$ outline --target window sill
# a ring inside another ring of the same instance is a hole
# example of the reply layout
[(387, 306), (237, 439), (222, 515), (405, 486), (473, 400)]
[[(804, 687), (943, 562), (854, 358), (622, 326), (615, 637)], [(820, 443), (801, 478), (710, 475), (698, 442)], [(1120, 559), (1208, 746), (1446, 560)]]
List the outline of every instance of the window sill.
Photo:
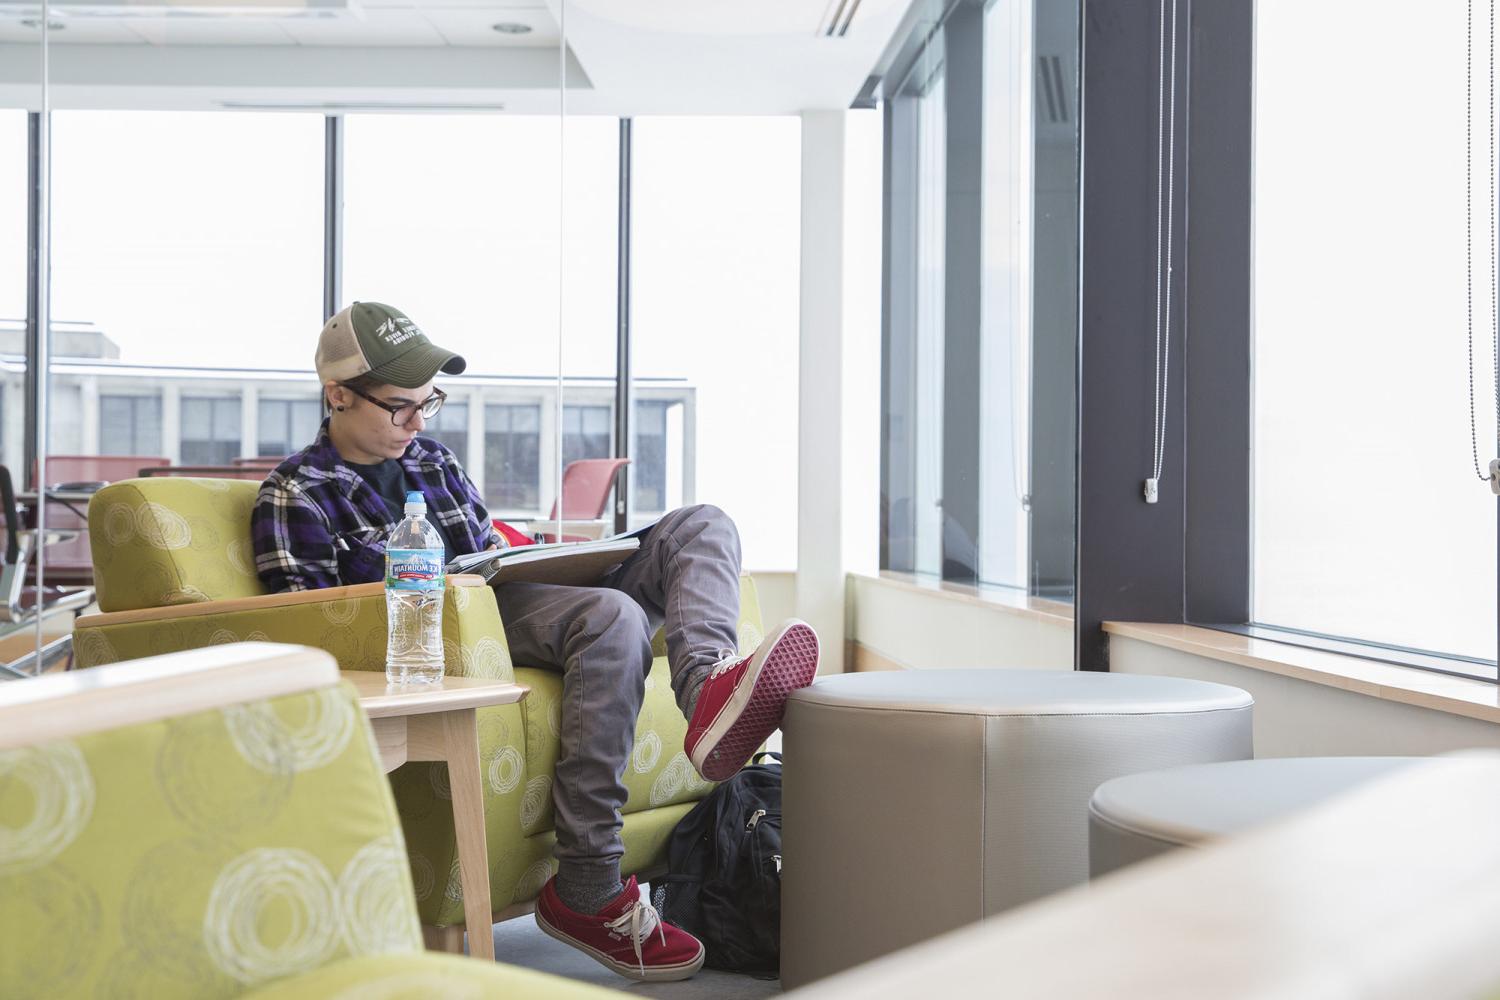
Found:
[(989, 585), (969, 585), (943, 581), (924, 575), (896, 571), (882, 570), (878, 576), (865, 578), (912, 592), (942, 597), (993, 609), (1072, 629), (1074, 618), (1072, 605), (1063, 602), (1028, 596), (1012, 588)]
[(1342, 654), (1309, 649), (1199, 627), (1170, 624), (1106, 622), (1103, 627), (1106, 633), (1199, 656), (1381, 699), (1500, 724), (1500, 686), (1485, 681), (1449, 676)]

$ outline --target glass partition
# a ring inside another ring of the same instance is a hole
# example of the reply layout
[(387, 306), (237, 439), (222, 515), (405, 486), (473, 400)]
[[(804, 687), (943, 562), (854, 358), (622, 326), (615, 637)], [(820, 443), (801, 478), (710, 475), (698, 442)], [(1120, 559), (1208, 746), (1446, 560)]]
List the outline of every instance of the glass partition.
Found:
[[(46, 306), (34, 300), (36, 291), (45, 288), (45, 258), (31, 253), (45, 222), (44, 176), (37, 169), (44, 162), (46, 89), (44, 52), (49, 25), (56, 26), (41, 3), (18, 3), (0, 13), (0, 460), (15, 492), (22, 493), (32, 484), (30, 475), (37, 427), (30, 415), (35, 389), (27, 346), (37, 310)], [(6, 542), (15, 541), (18, 547), (8, 550), (0, 576), (0, 681), (37, 670), (37, 652), (55, 637), (59, 627), (49, 621), (43, 629), (41, 618), (28, 610), (25, 587), (36, 579), (36, 548), (28, 530), (34, 528), (32, 501), (4, 497)]]
[[(499, 513), (530, 521), (548, 512), (562, 452), (563, 266), (581, 269), (573, 284), (597, 299), (568, 305), (581, 329), (614, 325), (614, 221), (615, 120), (581, 118), (562, 134), (563, 84), (587, 84), (565, 53), (561, 6), (488, 11), (329, 4), (226, 8), (206, 2), (189, 18), (176, 8), (52, 3), (44, 102), (41, 28), (0, 19), (0, 181), (0, 444), (8, 467), (33, 473), (50, 492), (33, 504), (53, 526), (73, 534), (47, 547), (44, 583), (86, 587), (94, 581), (85, 509), (96, 484), (147, 474), (260, 480), (268, 463), (313, 444), (325, 414), (312, 357), (324, 320), (354, 299), (384, 301), (410, 314), (434, 342), (464, 354), (470, 365), (461, 377), (438, 376), (450, 399), (423, 431), (456, 454)], [(50, 433), (29, 438), (25, 374), (28, 309), (26, 300), (28, 132), (43, 113), (54, 140), (42, 162), (51, 180), (51, 317), (43, 346)], [(611, 379), (613, 357), (591, 369), (580, 363), (570, 377)], [(564, 163), (575, 164), (594, 175), (564, 179)], [(17, 75), (28, 66), (37, 84), (29, 94)], [(393, 51), (403, 54), (401, 73), (388, 72)]]

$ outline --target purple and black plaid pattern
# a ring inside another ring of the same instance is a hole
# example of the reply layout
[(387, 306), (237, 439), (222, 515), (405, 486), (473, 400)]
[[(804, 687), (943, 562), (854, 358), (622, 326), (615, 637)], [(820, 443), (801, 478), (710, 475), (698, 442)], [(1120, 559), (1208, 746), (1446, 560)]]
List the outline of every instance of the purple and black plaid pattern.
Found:
[[(261, 486), (252, 515), (252, 537), (258, 576), (271, 592), (290, 592), (383, 580), (385, 541), (398, 520), (367, 482), (341, 458), (328, 436), (326, 419), (315, 443), (279, 465)], [(400, 460), (407, 477), (426, 497), (427, 517), (444, 528), (458, 554), (483, 550), (496, 541), (496, 534), (482, 499), (451, 451), (435, 440), (417, 437)]]

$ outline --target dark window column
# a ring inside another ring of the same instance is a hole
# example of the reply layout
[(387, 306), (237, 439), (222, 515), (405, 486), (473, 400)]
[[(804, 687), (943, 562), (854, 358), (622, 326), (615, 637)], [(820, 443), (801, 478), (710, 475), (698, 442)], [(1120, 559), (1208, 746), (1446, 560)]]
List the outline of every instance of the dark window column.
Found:
[(949, 581), (978, 582), (980, 516), (980, 402), (981, 386), (982, 218), (984, 35), (983, 6), (963, 2), (953, 9), (943, 29), (945, 50), (946, 165), (943, 425), (942, 530), (942, 576)]

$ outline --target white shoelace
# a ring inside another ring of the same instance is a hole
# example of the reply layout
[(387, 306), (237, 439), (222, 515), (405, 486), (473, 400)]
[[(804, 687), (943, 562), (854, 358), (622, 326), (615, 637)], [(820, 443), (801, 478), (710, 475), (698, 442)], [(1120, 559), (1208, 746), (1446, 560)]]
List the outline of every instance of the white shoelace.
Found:
[(721, 648), (718, 652), (720, 658), (712, 668), (708, 679), (716, 678), (728, 670), (739, 664), (743, 658), (736, 651), (725, 648)]
[(606, 926), (614, 932), (631, 938), (642, 976), (646, 974), (642, 949), (642, 944), (654, 930), (659, 933), (662, 944), (666, 944), (665, 933), (659, 915), (653, 906), (642, 899), (638, 898), (627, 912), (616, 918), (606, 922)]

